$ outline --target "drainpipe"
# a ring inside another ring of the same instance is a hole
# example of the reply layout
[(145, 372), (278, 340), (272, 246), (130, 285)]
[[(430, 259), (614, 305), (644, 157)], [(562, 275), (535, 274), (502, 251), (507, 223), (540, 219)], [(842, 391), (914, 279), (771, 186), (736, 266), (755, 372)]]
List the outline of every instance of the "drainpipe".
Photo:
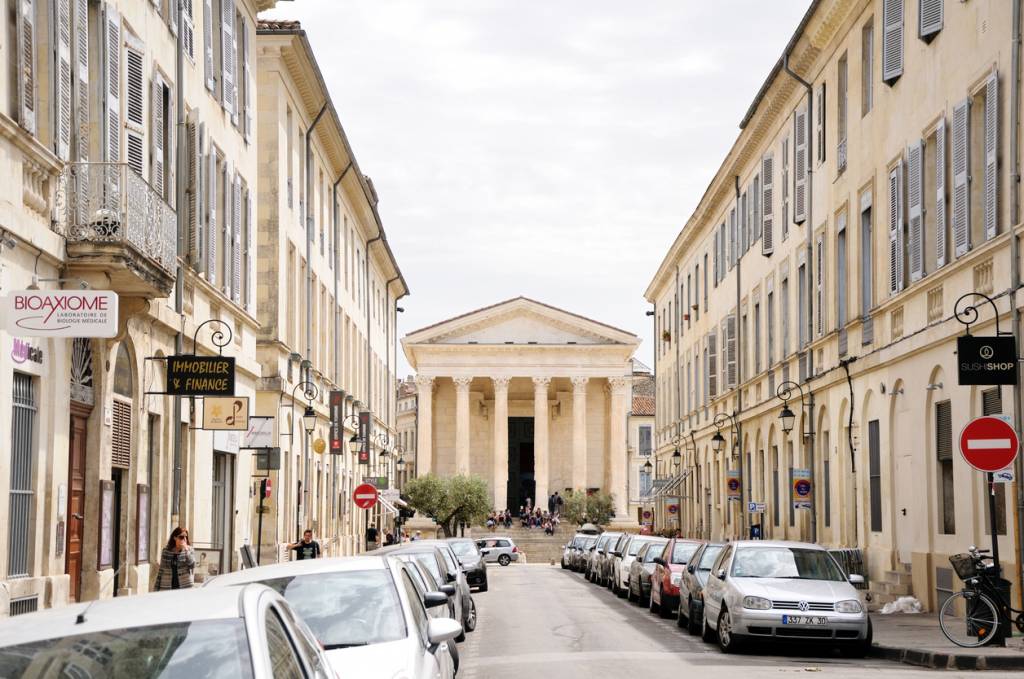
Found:
[[(385, 369), (386, 384), (385, 389), (386, 398), (385, 407), (385, 426), (395, 430), (397, 437), (397, 423), (392, 420), (392, 399), (395, 395), (390, 373), (390, 355), (392, 350), (391, 329), (391, 314), (390, 285), (401, 278), (397, 275), (385, 282), (384, 288), (386, 297), (385, 330), (385, 354), (386, 358)], [(394, 299), (395, 329), (397, 328), (398, 301), (406, 295), (404, 293)], [(395, 463), (393, 459), (389, 464), (388, 472), (390, 472), (390, 466)], [(395, 485), (397, 488), (397, 467), (395, 477)]]
[[(1011, 80), (1010, 84), (1012, 121), (1010, 128), (1010, 149), (1012, 170), (1011, 211), (1011, 289), (1012, 326), (1016, 346), (1020, 347), (1021, 314), (1017, 301), (1017, 292), (1021, 286), (1019, 260), (1020, 252), (1016, 228), (1020, 218), (1020, 140), (1019, 131), (1021, 114), (1020, 93), (1021, 63), (1021, 0), (1013, 0), (1012, 23)], [(1021, 537), (1024, 532), (1024, 460), (1020, 454), (1015, 461), (1016, 511), (1015, 549), (1018, 569), (1014, 575), (1018, 597), (1018, 606), (1024, 606), (1024, 544)], [(1014, 427), (1019, 433), (1021, 426), (1021, 380), (1018, 372), (1017, 383), (1012, 386)]]
[[(808, 348), (807, 355), (808, 411), (805, 415), (808, 421), (807, 430), (807, 438), (809, 442), (808, 455), (812, 480), (812, 488), (816, 487), (814, 460), (814, 450), (815, 433), (814, 426), (814, 395), (809, 384), (814, 372), (813, 351), (809, 348), (814, 336), (813, 267), (813, 235), (814, 231), (813, 210), (813, 170), (814, 162), (813, 111), (814, 107), (813, 86), (792, 70), (789, 65), (789, 52), (783, 56), (783, 70), (805, 88), (807, 99), (807, 199), (806, 211), (807, 221), (806, 259), (807, 273), (805, 277), (807, 313), (806, 327)], [(812, 496), (811, 519), (811, 541), (816, 542), (817, 532), (816, 501), (817, 491)]]
[[(734, 322), (736, 350), (735, 354), (737, 377), (735, 399), (735, 408), (733, 412), (735, 427), (735, 433), (738, 449), (737, 453), (740, 489), (740, 498), (738, 511), (739, 534), (736, 538), (743, 539), (746, 514), (744, 495), (744, 488), (747, 482), (744, 477), (742, 427), (740, 419), (742, 411), (742, 387), (745, 377), (743, 373), (743, 346), (742, 339), (744, 326), (740, 326), (741, 312), (741, 268), (742, 256), (736, 243), (737, 252), (736, 261), (736, 289), (735, 294), (736, 314)], [(734, 176), (734, 188), (737, 218), (737, 236), (739, 241), (739, 226), (741, 218), (740, 189), (740, 181), (739, 176)], [(730, 442), (730, 451), (734, 450)]]
[[(339, 233), (339, 222), (337, 212), (337, 187), (353, 166), (351, 159), (348, 164), (339, 176), (332, 186), (332, 207), (334, 211), (334, 236), (335, 252), (338, 253)], [(334, 373), (336, 377), (340, 376), (340, 332), (339, 315), (335, 312), (333, 323), (335, 341), (332, 342), (333, 350)], [(340, 262), (335, 257), (334, 296), (336, 303), (339, 298)]]
[[(183, 217), (187, 188), (187, 140), (186, 115), (184, 103), (184, 0), (171, 0), (179, 3), (177, 22), (175, 79), (177, 147), (175, 162), (177, 166), (175, 194), (176, 200), (175, 204), (177, 228), (176, 259), (175, 311), (179, 319), (178, 328), (175, 337), (175, 354), (181, 355), (184, 349), (183, 326), (183, 303), (184, 271), (181, 260), (185, 255), (185, 221)], [(178, 525), (181, 511), (182, 431), (181, 425), (182, 407), (180, 395), (173, 398), (173, 417), (172, 439), (173, 449), (172, 512), (172, 529)]]

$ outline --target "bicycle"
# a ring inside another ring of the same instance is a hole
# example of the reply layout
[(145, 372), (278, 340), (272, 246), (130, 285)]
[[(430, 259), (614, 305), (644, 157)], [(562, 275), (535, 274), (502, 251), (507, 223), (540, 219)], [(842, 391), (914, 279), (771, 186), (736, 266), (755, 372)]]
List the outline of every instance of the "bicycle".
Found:
[(971, 545), (967, 553), (954, 555), (949, 558), (951, 566), (965, 584), (963, 589), (949, 597), (942, 605), (939, 615), (940, 629), (947, 638), (956, 645), (970, 648), (983, 646), (992, 643), (1004, 621), (1011, 622), (1024, 634), (1024, 612), (1013, 608), (996, 585), (998, 574), (994, 565), (986, 554), (990, 550), (980, 550)]

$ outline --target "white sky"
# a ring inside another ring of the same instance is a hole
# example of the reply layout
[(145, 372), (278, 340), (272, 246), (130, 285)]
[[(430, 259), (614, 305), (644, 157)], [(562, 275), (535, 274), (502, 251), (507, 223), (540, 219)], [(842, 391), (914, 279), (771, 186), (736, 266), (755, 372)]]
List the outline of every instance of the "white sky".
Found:
[[(672, 241), (689, 216), (738, 133), (738, 123), (809, 5), (809, 0), (297, 0), (260, 16), (301, 20), (363, 171), (374, 179), (385, 229), (412, 294), (401, 302), (398, 335), (520, 294), (638, 333), (645, 340), (636, 356), (652, 366), (651, 323), (643, 293)], [(400, 349), (399, 377), (410, 372)]]

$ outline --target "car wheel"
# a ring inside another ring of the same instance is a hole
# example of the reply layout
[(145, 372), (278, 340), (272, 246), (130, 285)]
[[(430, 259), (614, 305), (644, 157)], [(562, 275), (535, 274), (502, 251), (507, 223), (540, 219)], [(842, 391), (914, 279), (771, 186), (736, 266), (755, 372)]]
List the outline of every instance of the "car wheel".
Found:
[(621, 598), (626, 598), (627, 596), (627, 589), (622, 587), (617, 587), (617, 595)]
[(511, 562), (510, 556), (506, 554), (502, 554), (498, 559), (498, 563), (503, 567), (508, 566)]
[(688, 604), (687, 628), (688, 634), (695, 636), (699, 634), (701, 630), (699, 621), (696, 616), (696, 608), (691, 600)]
[(488, 584), (487, 580), (484, 580), (480, 585), (478, 589), (479, 592), (487, 592), (488, 590)]
[(709, 626), (705, 612), (701, 617), (701, 637), (704, 642), (710, 643), (715, 641), (715, 631)]
[(638, 599), (634, 593), (632, 585), (632, 581), (630, 581), (627, 591), (627, 601), (634, 602)]
[(851, 658), (862, 658), (868, 655), (871, 649), (873, 640), (873, 631), (871, 623), (869, 618), (866, 637), (861, 640), (840, 646), (839, 650), (844, 657)]
[(738, 651), (741, 644), (740, 640), (734, 632), (730, 614), (727, 608), (723, 606), (719, 615), (717, 627), (717, 634), (719, 646), (724, 653), (734, 653)]
[(661, 606), (655, 602), (653, 595), (653, 589), (648, 598), (649, 600), (649, 611), (653, 614), (661, 616)]
[(466, 632), (471, 632), (475, 630), (477, 623), (477, 612), (475, 602), (471, 597), (469, 609), (465, 615), (464, 628)]
[(688, 616), (684, 612), (684, 608), (681, 601), (677, 607), (677, 611), (676, 620), (677, 626), (681, 628), (687, 628), (688, 622)]

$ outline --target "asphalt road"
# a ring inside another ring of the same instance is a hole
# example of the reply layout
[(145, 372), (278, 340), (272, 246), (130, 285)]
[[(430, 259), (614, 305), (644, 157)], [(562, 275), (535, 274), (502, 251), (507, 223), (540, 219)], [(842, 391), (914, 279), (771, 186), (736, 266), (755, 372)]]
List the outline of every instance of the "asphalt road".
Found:
[[(506, 568), (488, 567), (490, 591), (473, 595), (478, 606), (478, 627), (460, 646), (462, 663), (458, 679), (521, 679), (533, 677), (565, 679), (642, 678), (689, 676), (675, 673), (686, 670), (697, 677), (713, 675), (715, 679), (739, 677), (744, 679), (810, 673), (814, 676), (845, 677), (938, 677), (937, 673), (879, 659), (850, 660), (819, 651), (790, 646), (779, 648), (758, 648), (739, 655), (727, 655), (676, 627), (675, 620), (664, 620), (558, 566), (514, 564)], [(941, 671), (941, 677), (976, 676), (976, 672)], [(983, 678), (1019, 675), (985, 671)]]

